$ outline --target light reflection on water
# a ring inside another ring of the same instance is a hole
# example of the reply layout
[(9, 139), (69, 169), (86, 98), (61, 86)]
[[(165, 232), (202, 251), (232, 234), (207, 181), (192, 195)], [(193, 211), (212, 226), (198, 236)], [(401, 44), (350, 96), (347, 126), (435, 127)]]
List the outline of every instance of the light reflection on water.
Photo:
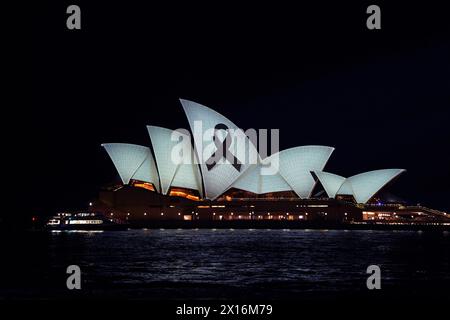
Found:
[[(382, 267), (383, 289), (410, 291), (411, 287), (444, 291), (450, 285), (450, 238), (444, 233), (429, 234), (425, 232), (404, 231), (297, 230), (239, 229), (144, 229), (112, 232), (65, 232), (46, 234), (29, 234), (20, 259), (32, 259), (34, 268), (27, 273), (32, 278), (31, 285), (41, 294), (43, 285), (50, 295), (59, 290), (60, 284), (65, 278), (65, 268), (73, 263), (79, 265), (83, 273), (84, 287), (91, 288), (89, 295), (122, 295), (126, 297), (157, 298), (180, 298), (185, 295), (195, 298), (219, 297), (226, 298), (242, 295), (246, 297), (291, 298), (310, 292), (358, 292), (365, 289), (367, 265), (376, 264)], [(45, 283), (35, 279), (47, 279)], [(17, 268), (9, 272), (19, 272)], [(28, 290), (30, 296), (34, 290)]]

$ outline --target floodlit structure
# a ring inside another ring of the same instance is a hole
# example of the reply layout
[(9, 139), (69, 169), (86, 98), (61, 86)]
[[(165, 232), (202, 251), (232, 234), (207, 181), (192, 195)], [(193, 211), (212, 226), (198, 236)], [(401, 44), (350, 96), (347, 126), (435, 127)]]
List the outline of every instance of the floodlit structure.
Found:
[(263, 160), (255, 166), (246, 171), (243, 175), (240, 176), (232, 186), (234, 188), (247, 191), (256, 194), (263, 194), (270, 193), (287, 191), (291, 191), (292, 188), (281, 174), (277, 173), (272, 175), (264, 175), (262, 172), (263, 167), (265, 162), (270, 163), (275, 156), (275, 155)]
[(282, 151), (280, 153), (280, 165), (279, 167), (280, 173), (300, 198), (309, 198), (315, 185), (315, 181), (311, 174), (311, 171), (322, 170), (325, 166), (334, 149), (333, 147), (319, 146), (301, 146)]
[(345, 178), (341, 176), (326, 172), (314, 171), (329, 197), (334, 198), (337, 196), (353, 196), (356, 202), (365, 204), (378, 192), (387, 184), (403, 172), (406, 170), (402, 169), (383, 169), (381, 170), (376, 170), (358, 174), (348, 178)]
[[(200, 128), (199, 136), (194, 136), (195, 151), (198, 158), (207, 160), (214, 155), (215, 149), (209, 148), (214, 140), (215, 129), (219, 124), (224, 128), (234, 130), (235, 139), (232, 140), (228, 149), (235, 158), (233, 159), (239, 164), (238, 168), (229, 163), (224, 163), (217, 165), (212, 168), (207, 165), (206, 161), (201, 161), (200, 165), (202, 173), (205, 190), (205, 195), (207, 199), (215, 199), (223, 193), (248, 169), (255, 164), (250, 163), (249, 159), (258, 159), (258, 153), (256, 148), (241, 129), (238, 128), (234, 123), (215, 111), (203, 105), (191, 101), (180, 99), (181, 103), (188, 119), (192, 132), (194, 132), (196, 123), (198, 123)], [(227, 135), (221, 138), (227, 140)], [(225, 135), (231, 134), (227, 131)], [(208, 129), (211, 134), (207, 134)], [(237, 141), (244, 142), (239, 144)]]
[[(344, 177), (334, 174), (326, 172), (318, 171), (314, 171), (320, 182), (324, 188), (325, 191), (330, 198), (334, 198), (346, 179)], [(347, 194), (353, 194), (350, 184), (346, 184), (347, 190), (348, 188)]]
[[(420, 206), (408, 206), (402, 201), (383, 200), (380, 191), (402, 173), (405, 169), (387, 169), (365, 172), (346, 178), (323, 170), (334, 151), (334, 147), (314, 145), (300, 146), (280, 151), (264, 158), (260, 156), (254, 143), (245, 132), (224, 116), (205, 106), (188, 100), (180, 100), (191, 130), (175, 130), (154, 126), (147, 126), (150, 139), (149, 146), (120, 143), (102, 144), (116, 168), (122, 183), (100, 193), (97, 209), (115, 217), (138, 221), (148, 219), (152, 221), (226, 221), (230, 220), (255, 221), (336, 221), (340, 223), (368, 221), (396, 222), (409, 221), (448, 221), (448, 214)], [(182, 161), (174, 161), (174, 155), (183, 154)], [(185, 142), (181, 153), (177, 148), (181, 140)]]
[(132, 178), (133, 179), (145, 182), (151, 183), (155, 186), (156, 190), (159, 190), (159, 179), (155, 162), (148, 147), (138, 145), (121, 143), (106, 143), (101, 145), (103, 146), (109, 155), (115, 166), (123, 184), (128, 184)]
[[(180, 141), (173, 136), (174, 130), (155, 126), (147, 126), (154, 157), (148, 147), (119, 143), (102, 144), (114, 163), (124, 185), (136, 180), (153, 184), (155, 190), (165, 195), (170, 194), (170, 189), (174, 187), (184, 188), (197, 191), (199, 197), (212, 200), (216, 199), (231, 189), (238, 189), (258, 195), (280, 192), (292, 192), (302, 199), (310, 198), (317, 182), (311, 172), (314, 172), (329, 197), (334, 198), (339, 195), (350, 195), (359, 203), (366, 203), (385, 185), (405, 170), (399, 169), (376, 170), (346, 178), (322, 171), (334, 150), (332, 147), (314, 145), (294, 147), (262, 159), (255, 146), (241, 129), (228, 119), (210, 108), (188, 100), (180, 100), (187, 117), (193, 135), (194, 147), (189, 142), (189, 163), (175, 163), (172, 158), (172, 151)], [(233, 159), (219, 159), (212, 166), (205, 161), (198, 161), (198, 159), (207, 159), (213, 157), (232, 129), (235, 135), (226, 150)], [(263, 167), (275, 161), (278, 165), (278, 172), (268, 175), (263, 173)], [(190, 141), (191, 137), (186, 135), (184, 138)], [(177, 132), (178, 138), (184, 134)], [(221, 137), (215, 137), (221, 133)], [(222, 141), (217, 143), (215, 139)]]
[[(151, 126), (147, 126), (147, 127), (155, 155), (161, 186), (161, 193), (166, 194), (168, 193), (170, 187), (178, 187), (190, 189), (198, 191), (200, 195), (203, 195), (203, 191), (200, 172), (195, 160), (195, 156), (192, 149), (192, 146), (189, 142), (189, 164), (173, 162), (172, 155), (172, 151), (180, 141), (174, 138), (180, 137), (183, 134), (178, 131), (176, 137), (171, 136), (174, 131), (166, 128)], [(184, 136), (185, 139), (190, 139), (190, 137)]]

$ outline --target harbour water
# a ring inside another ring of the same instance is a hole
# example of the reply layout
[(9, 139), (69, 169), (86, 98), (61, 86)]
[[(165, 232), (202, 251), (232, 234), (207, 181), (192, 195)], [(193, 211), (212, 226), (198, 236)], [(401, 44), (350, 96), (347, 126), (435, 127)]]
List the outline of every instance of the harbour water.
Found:
[[(274, 300), (318, 299), (338, 295), (356, 296), (367, 293), (366, 280), (368, 276), (366, 270), (369, 265), (380, 265), (382, 290), (386, 296), (450, 298), (450, 236), (448, 232), (324, 230), (178, 229), (140, 229), (136, 230), (100, 232), (25, 232), (1, 235), (2, 258), (1, 267), (0, 299), (16, 300), (29, 299), (58, 299), (73, 298), (104, 299), (115, 298), (157, 300), (161, 299), (174, 300), (229, 300), (233, 299)], [(66, 268), (70, 265), (79, 265), (82, 275), (82, 289), (75, 292), (66, 289)]]

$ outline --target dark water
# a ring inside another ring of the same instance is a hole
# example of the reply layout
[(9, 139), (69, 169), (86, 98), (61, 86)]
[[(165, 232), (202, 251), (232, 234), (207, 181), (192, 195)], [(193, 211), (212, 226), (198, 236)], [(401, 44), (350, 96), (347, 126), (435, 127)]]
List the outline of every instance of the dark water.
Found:
[[(279, 299), (316, 298), (324, 296), (347, 294), (355, 295), (367, 294), (366, 282), (368, 265), (380, 265), (382, 273), (382, 293), (390, 296), (433, 297), (449, 297), (450, 279), (450, 235), (446, 232), (433, 233), (400, 231), (236, 230), (168, 230), (132, 230), (120, 232), (73, 232), (49, 233), (33, 232), (2, 236), (0, 299), (39, 299), (75, 297), (101, 299), (115, 298), (138, 299)], [(82, 290), (75, 292), (66, 289), (66, 267), (73, 264), (80, 266), (82, 273)]]

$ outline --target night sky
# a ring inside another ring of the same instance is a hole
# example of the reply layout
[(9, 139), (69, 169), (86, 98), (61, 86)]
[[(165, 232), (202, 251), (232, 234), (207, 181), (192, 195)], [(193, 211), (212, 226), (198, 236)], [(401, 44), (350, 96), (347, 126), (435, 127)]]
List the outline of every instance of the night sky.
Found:
[[(84, 207), (97, 193), (101, 186), (117, 179), (117, 174), (101, 143), (124, 142), (150, 145), (145, 125), (157, 125), (172, 128), (189, 128), (178, 98), (190, 99), (217, 110), (242, 128), (280, 128), (281, 149), (308, 144), (328, 145), (337, 148), (324, 170), (347, 176), (370, 170), (386, 168), (404, 168), (408, 170), (389, 189), (399, 197), (434, 208), (449, 210), (450, 188), (450, 129), (450, 37), (448, 11), (428, 2), (418, 5), (407, 2), (397, 4), (377, 2), (382, 11), (382, 30), (366, 29), (366, 7), (374, 2), (318, 1), (313, 5), (284, 6), (275, 2), (248, 6), (212, 1), (202, 5), (188, 3), (163, 6), (127, 1), (102, 3), (53, 1), (39, 4), (34, 14), (35, 26), (32, 31), (31, 103), (18, 110), (27, 130), (27, 160), (32, 167), (25, 183), (28, 187), (17, 194), (15, 201), (22, 216), (51, 214), (59, 210)], [(66, 30), (66, 7), (73, 2), (81, 6), (82, 29), (77, 31)]]

